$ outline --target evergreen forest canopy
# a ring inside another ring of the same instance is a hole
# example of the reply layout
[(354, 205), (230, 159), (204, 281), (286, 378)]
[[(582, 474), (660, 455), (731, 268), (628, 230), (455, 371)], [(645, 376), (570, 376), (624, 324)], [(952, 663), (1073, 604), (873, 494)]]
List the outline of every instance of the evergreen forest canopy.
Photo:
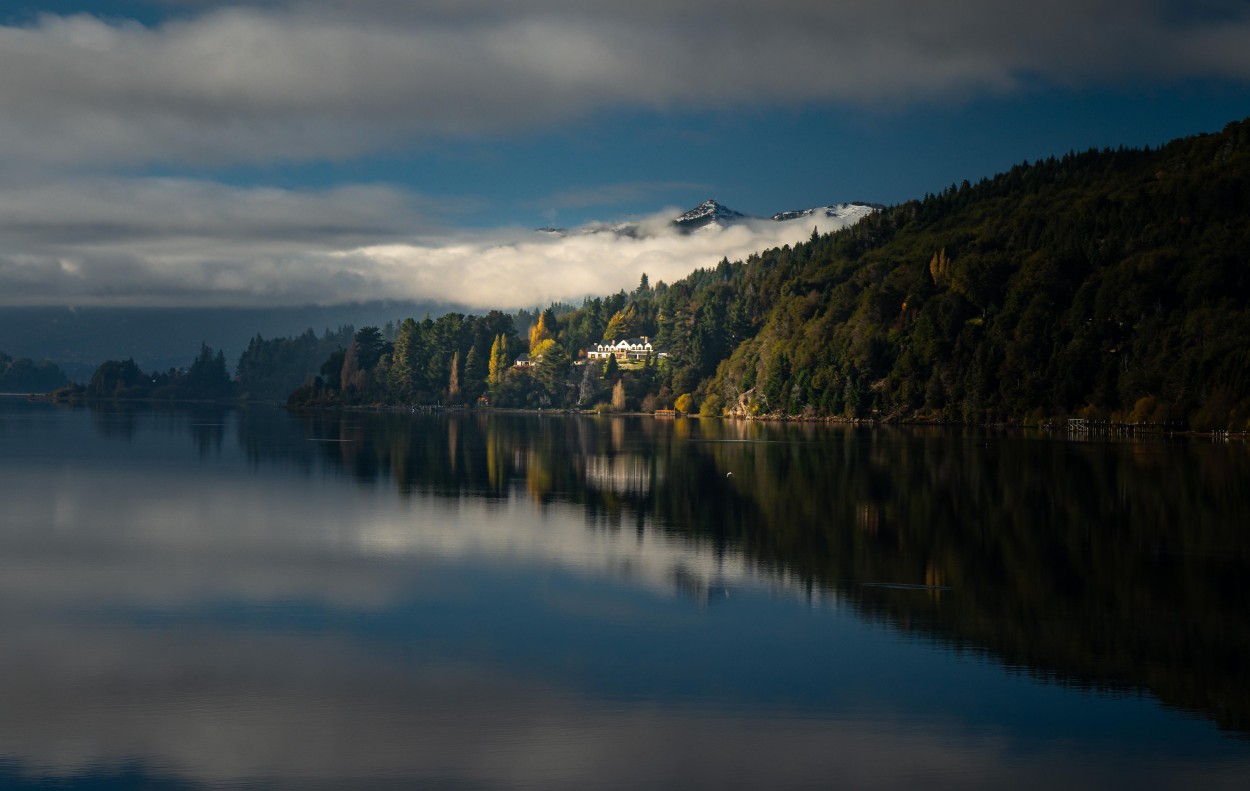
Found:
[[(673, 284), (641, 282), (635, 290), (529, 314), (445, 315), (438, 318), (286, 339), (255, 339), (238, 363), (233, 393), (275, 399), (285, 385), (292, 405), (421, 404), (644, 410), (674, 407), (707, 415), (1031, 423), (1072, 416), (1209, 429), (1250, 430), (1250, 120), (1211, 134), (1175, 141), (1159, 149), (1091, 151), (1019, 165), (1000, 175), (876, 212), (850, 228), (696, 272)], [(667, 358), (623, 364), (584, 361), (585, 350), (599, 342), (645, 335)], [(513, 365), (520, 354), (529, 354), (528, 366)]]

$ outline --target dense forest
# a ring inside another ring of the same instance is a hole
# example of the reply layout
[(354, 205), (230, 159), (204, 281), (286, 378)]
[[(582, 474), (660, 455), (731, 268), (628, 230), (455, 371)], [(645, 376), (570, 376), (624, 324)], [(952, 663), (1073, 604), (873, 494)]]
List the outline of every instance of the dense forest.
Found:
[(737, 347), (704, 388), (705, 397), (743, 411), (944, 418), (968, 422), (1033, 421), (1074, 414), (1136, 422), (1188, 422), (1193, 428), (1250, 428), (1250, 172), (1250, 124), (1242, 122), (1215, 134), (1177, 141), (1157, 151), (1095, 151), (1014, 167), (1009, 173), (877, 213), (848, 231), (766, 256), (746, 267), (783, 269), (778, 298), (757, 332)]
[[(1159, 149), (1090, 151), (1016, 166), (1006, 173), (876, 212), (850, 228), (698, 271), (673, 284), (641, 282), (635, 290), (528, 313), (446, 314), (438, 318), (268, 340), (256, 337), (240, 359), (232, 387), (234, 396), (288, 401), (293, 405), (447, 405), (652, 411), (661, 407), (717, 415), (1038, 424), (1068, 416), (1206, 429), (1250, 430), (1250, 157), (1250, 122), (1237, 122), (1216, 133), (1176, 141)], [(587, 361), (585, 351), (596, 343), (645, 335), (665, 357), (627, 363)]]

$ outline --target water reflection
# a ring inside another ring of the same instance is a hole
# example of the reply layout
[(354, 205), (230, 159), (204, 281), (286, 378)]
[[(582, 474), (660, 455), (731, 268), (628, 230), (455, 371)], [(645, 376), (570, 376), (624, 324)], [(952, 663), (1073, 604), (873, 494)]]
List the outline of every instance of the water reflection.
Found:
[[(0, 401), (0, 624), (7, 638), (0, 647), (0, 785), (34, 785), (77, 777), (176, 780), (198, 785), (405, 787), (804, 787), (834, 779), (850, 785), (950, 787), (1160, 785), (1165, 779), (1213, 788), (1245, 781), (1247, 748), (1156, 707), (1155, 698), (1244, 735), (1247, 729), (1246, 571), (1250, 568), (1245, 447), (1202, 443), (1079, 444), (1005, 434), (468, 414), (290, 416), (271, 410), (65, 409)], [(1122, 693), (1074, 696), (1070, 686)]]
[[(701, 558), (734, 558), (802, 590), (851, 602), (869, 616), (994, 654), (1007, 663), (1078, 686), (1148, 689), (1172, 706), (1201, 713), (1232, 729), (1250, 732), (1250, 632), (1229, 625), (1250, 623), (1250, 492), (1250, 453), (1245, 446), (1189, 441), (1090, 443), (972, 430), (868, 429), (710, 422), (454, 415), (412, 420), (411, 416), (321, 416), (303, 418), (306, 436), (350, 436), (351, 441), (321, 449), (344, 471), (370, 484), (385, 472), (403, 494), (502, 497), (520, 482), (534, 503), (575, 502), (592, 525), (674, 534), (696, 541)], [(718, 582), (707, 568), (670, 575), (703, 599)]]

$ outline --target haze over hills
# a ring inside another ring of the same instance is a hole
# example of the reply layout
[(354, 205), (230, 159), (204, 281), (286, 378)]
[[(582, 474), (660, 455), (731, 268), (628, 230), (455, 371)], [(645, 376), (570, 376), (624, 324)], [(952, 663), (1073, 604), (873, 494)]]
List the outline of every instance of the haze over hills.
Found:
[(85, 382), (103, 360), (133, 358), (142, 369), (160, 371), (188, 366), (202, 342), (225, 353), (232, 366), (253, 336), (260, 334), (267, 338), (296, 335), (312, 327), (317, 334), (344, 326), (384, 325), (407, 316), (440, 315), (458, 307), (443, 303), (375, 302), (342, 305), (262, 308), (214, 308), (0, 307), (0, 351), (13, 356), (56, 362), (70, 379)]
[[(432, 294), (429, 299), (344, 301), (340, 304), (261, 307), (0, 307), (0, 353), (58, 363), (70, 378), (84, 381), (103, 360), (132, 358), (147, 371), (186, 366), (202, 342), (222, 351), (233, 362), (257, 333), (267, 338), (298, 335), (311, 327), (317, 334), (344, 326), (379, 326), (408, 317), (438, 316), (451, 311), (480, 314), (490, 309), (537, 308), (544, 304), (484, 304), (469, 286), (454, 299)], [(653, 257), (663, 248), (671, 259), (687, 261), (680, 277), (725, 255), (736, 256), (743, 245), (759, 241), (746, 252), (773, 245), (788, 233), (794, 243), (810, 234), (814, 218), (828, 231), (852, 224), (875, 209), (868, 204), (850, 203), (777, 214), (769, 218), (751, 217), (709, 200), (683, 213), (663, 220), (630, 220), (609, 224), (594, 223), (574, 230), (539, 228), (545, 243), (525, 249), (525, 259), (541, 263), (546, 255), (554, 272), (565, 266), (587, 270), (611, 261), (613, 250), (624, 251), (635, 243), (651, 243), (645, 254)], [(589, 282), (581, 294), (570, 284), (566, 291), (549, 293), (550, 300), (578, 301), (597, 292), (597, 282)], [(713, 233), (732, 229), (740, 232), (721, 250)], [(632, 286), (639, 276), (631, 271), (620, 276), (616, 288)], [(516, 248), (496, 242), (496, 248), (483, 248), (483, 257)], [(647, 272), (656, 280), (672, 275), (653, 268)], [(686, 243), (681, 240), (695, 230), (701, 237)], [(583, 250), (583, 240), (594, 245)]]

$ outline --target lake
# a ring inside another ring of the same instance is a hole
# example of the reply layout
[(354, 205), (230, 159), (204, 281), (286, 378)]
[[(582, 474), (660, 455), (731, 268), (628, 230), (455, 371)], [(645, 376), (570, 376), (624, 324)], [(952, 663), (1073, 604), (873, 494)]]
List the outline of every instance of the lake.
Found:
[(1239, 441), (1032, 434), (979, 429), (863, 427), (469, 413), (298, 415), (263, 407), (61, 406), (0, 397), (0, 787), (22, 788), (796, 789), (801, 788), (1239, 788), (1250, 784), (1250, 447)]

